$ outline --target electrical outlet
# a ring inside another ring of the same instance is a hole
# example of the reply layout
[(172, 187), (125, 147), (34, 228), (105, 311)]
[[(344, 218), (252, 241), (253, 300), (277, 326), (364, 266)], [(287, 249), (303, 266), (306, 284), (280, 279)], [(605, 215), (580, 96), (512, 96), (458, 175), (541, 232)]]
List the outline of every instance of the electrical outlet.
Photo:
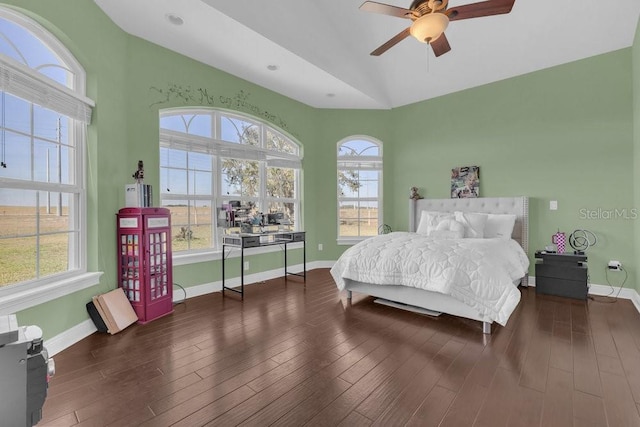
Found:
[(608, 268), (611, 270), (619, 271), (622, 270), (622, 264), (620, 261), (614, 260), (610, 260), (608, 264)]
[(245, 261), (244, 264), (244, 271), (250, 270), (249, 269), (249, 261)]
[(318, 249), (319, 251), (323, 251), (323, 244), (321, 243), (318, 244)]

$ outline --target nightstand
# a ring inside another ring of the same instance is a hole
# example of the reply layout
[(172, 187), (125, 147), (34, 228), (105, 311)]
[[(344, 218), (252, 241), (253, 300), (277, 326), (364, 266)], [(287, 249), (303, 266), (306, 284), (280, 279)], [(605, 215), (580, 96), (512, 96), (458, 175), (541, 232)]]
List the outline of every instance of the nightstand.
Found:
[(564, 254), (536, 252), (535, 256), (536, 260), (535, 271), (535, 275), (536, 293), (547, 294), (572, 298), (586, 300), (588, 291), (588, 279), (587, 256), (583, 254), (579, 255), (566, 253)]

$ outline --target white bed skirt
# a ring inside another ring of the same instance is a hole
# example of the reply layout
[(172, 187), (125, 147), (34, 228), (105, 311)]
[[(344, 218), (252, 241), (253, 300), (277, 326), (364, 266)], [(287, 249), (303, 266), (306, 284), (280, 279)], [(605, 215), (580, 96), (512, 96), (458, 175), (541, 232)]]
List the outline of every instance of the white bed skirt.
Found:
[(492, 320), (480, 315), (478, 312), (462, 302), (444, 294), (411, 287), (392, 285), (380, 285), (358, 282), (349, 279), (345, 279), (345, 290), (361, 293), (405, 304), (419, 307), (434, 311), (441, 312), (474, 320), (491, 323)]

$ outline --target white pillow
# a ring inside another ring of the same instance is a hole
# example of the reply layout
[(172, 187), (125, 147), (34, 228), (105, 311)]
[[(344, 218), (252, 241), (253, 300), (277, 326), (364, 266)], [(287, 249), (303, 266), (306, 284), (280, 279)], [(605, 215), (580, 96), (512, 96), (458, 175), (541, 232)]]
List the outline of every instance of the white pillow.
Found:
[(455, 211), (455, 219), (464, 225), (465, 230), (464, 235), (465, 238), (484, 238), (484, 229), (488, 218), (488, 214), (468, 212)]
[(492, 238), (511, 239), (516, 219), (516, 214), (488, 214), (487, 222), (486, 222), (484, 230), (484, 238)]
[(464, 225), (457, 221), (452, 216), (441, 220), (435, 227), (430, 229), (427, 235), (430, 237), (445, 239), (459, 239), (463, 238), (464, 234)]
[(452, 213), (448, 212), (426, 211), (422, 211), (419, 223), (417, 228), (416, 233), (423, 234), (428, 234), (430, 230), (434, 228), (444, 219), (455, 219)]

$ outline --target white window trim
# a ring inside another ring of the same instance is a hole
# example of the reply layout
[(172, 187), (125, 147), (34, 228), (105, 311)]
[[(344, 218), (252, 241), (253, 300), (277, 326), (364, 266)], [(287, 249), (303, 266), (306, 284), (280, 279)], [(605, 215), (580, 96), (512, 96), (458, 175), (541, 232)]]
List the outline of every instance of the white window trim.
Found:
[[(211, 200), (216, 206), (221, 202), (227, 200), (249, 200), (266, 205), (272, 202), (277, 203), (297, 203), (294, 220), (298, 230), (304, 230), (301, 213), (302, 207), (301, 180), (303, 152), (303, 146), (292, 136), (277, 128), (271, 123), (249, 115), (223, 109), (195, 107), (191, 108), (180, 107), (161, 110), (160, 117), (172, 115), (181, 115), (213, 114), (212, 131), (215, 136), (220, 126), (220, 120), (222, 116), (252, 123), (261, 127), (261, 142), (266, 142), (266, 131), (268, 127), (274, 134), (279, 135), (289, 140), (298, 147), (298, 155), (268, 149), (264, 147), (248, 146), (219, 139), (214, 137), (211, 138), (160, 128), (160, 147), (173, 148), (186, 150), (195, 142), (215, 157), (215, 163), (211, 173), (215, 180), (212, 197), (206, 196), (206, 200)], [(230, 157), (242, 160), (263, 162), (260, 179), (260, 193), (258, 197), (244, 197), (222, 194), (222, 185), (219, 178), (221, 173), (221, 162), (223, 157)], [(294, 169), (296, 182), (295, 198), (277, 198), (266, 196), (266, 176), (268, 167), (280, 167)], [(184, 265), (221, 259), (222, 253), (220, 246), (208, 249), (196, 249), (177, 252), (173, 252), (173, 265)], [(280, 250), (277, 245), (253, 249), (249, 255), (276, 252)], [(168, 195), (166, 199), (171, 200), (176, 199), (193, 200), (200, 196), (189, 196), (181, 195), (177, 197)], [(212, 220), (212, 238), (217, 239), (217, 221), (215, 216)], [(302, 245), (294, 244), (291, 248), (302, 247)], [(162, 202), (164, 194), (160, 192), (160, 198)], [(232, 250), (230, 257), (234, 257)], [(221, 246), (221, 241), (216, 243)]]
[[(76, 139), (76, 165), (75, 170), (77, 181), (71, 193), (77, 195), (78, 208), (77, 229), (79, 233), (77, 249), (77, 268), (66, 272), (41, 279), (34, 279), (24, 283), (17, 283), (0, 288), (0, 315), (15, 313), (79, 291), (99, 284), (101, 272), (86, 272), (86, 264), (86, 163), (85, 154), (86, 134), (85, 129), (91, 118), (91, 108), (96, 105), (92, 100), (84, 96), (86, 74), (83, 68), (63, 43), (32, 19), (6, 7), (0, 6), (0, 16), (27, 29), (60, 58), (73, 73), (72, 89), (62, 85), (8, 57), (0, 57), (0, 69), (5, 80), (0, 89), (21, 97), (27, 101), (50, 109), (50, 106), (38, 101), (48, 99), (56, 106), (64, 105), (62, 113), (75, 120), (70, 130)], [(20, 183), (8, 179), (3, 181), (13, 188), (38, 189), (29, 183)], [(68, 191), (70, 187), (63, 184), (49, 186), (53, 189)], [(35, 94), (34, 90), (41, 90), (42, 94)], [(14, 79), (12, 84), (6, 79)], [(16, 85), (21, 78), (21, 83)]]
[[(365, 240), (373, 236), (340, 236), (340, 202), (353, 200), (362, 201), (373, 200), (378, 201), (378, 216), (380, 225), (384, 224), (383, 215), (383, 143), (379, 139), (365, 135), (352, 135), (337, 142), (336, 159), (336, 178), (338, 171), (351, 169), (360, 170), (379, 170), (378, 198), (341, 198), (337, 195), (336, 226), (337, 244), (342, 246), (345, 245), (352, 245)], [(380, 154), (379, 156), (364, 156), (358, 157), (356, 161), (350, 162), (337, 156), (340, 145), (353, 140), (363, 140), (371, 142), (378, 146)], [(351, 168), (347, 166), (350, 163), (373, 163), (380, 163), (380, 167)], [(336, 195), (339, 187), (336, 181)]]
[(53, 300), (99, 284), (99, 282), (102, 272), (90, 272), (64, 276), (64, 278), (51, 278), (33, 284), (33, 286), (25, 285), (12, 286), (3, 290), (2, 295), (0, 295), (0, 315), (12, 314)]

